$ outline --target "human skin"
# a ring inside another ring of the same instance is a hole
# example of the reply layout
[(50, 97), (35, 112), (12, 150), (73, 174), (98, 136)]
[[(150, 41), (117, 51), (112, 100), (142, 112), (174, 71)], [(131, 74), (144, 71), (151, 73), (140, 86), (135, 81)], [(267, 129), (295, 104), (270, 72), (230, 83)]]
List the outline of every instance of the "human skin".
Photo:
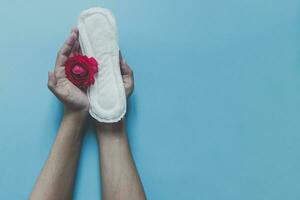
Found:
[[(31, 193), (30, 200), (61, 200), (72, 199), (74, 185), (81, 146), (84, 134), (83, 130), (85, 122), (88, 116), (89, 102), (86, 93), (72, 84), (66, 77), (63, 65), (69, 56), (75, 52), (80, 54), (80, 48), (78, 40), (78, 30), (74, 28), (58, 53), (54, 71), (48, 73), (48, 87), (64, 105), (64, 114), (54, 143), (48, 158)], [(97, 122), (95, 123), (99, 147), (101, 163), (102, 193), (102, 199), (107, 200), (121, 199), (124, 200), (146, 199), (144, 191), (130, 151), (125, 125), (125, 121), (121, 120), (119, 123), (106, 124)], [(134, 86), (132, 69), (130, 69), (125, 60), (120, 57), (120, 64), (124, 86), (127, 97), (131, 95)]]
[[(99, 149), (102, 185), (102, 200), (142, 200), (146, 199), (142, 184), (137, 171), (131, 152), (126, 129), (125, 121), (124, 119), (116, 123), (105, 123), (95, 122)], [(120, 61), (121, 70), (127, 99), (133, 91), (134, 85), (133, 73), (127, 64), (125, 60), (121, 58)]]
[(78, 29), (73, 29), (70, 35), (63, 45), (59, 52), (58, 52), (54, 71), (48, 73), (48, 87), (64, 105), (64, 114), (53, 146), (46, 162), (34, 187), (30, 197), (31, 200), (61, 200), (72, 199), (73, 190), (78, 162), (80, 155), (80, 150), (83, 138), (83, 130), (86, 119), (88, 115), (89, 102), (86, 94), (71, 83), (66, 77), (63, 65), (69, 56), (70, 56), (75, 52), (79, 53), (78, 33)]

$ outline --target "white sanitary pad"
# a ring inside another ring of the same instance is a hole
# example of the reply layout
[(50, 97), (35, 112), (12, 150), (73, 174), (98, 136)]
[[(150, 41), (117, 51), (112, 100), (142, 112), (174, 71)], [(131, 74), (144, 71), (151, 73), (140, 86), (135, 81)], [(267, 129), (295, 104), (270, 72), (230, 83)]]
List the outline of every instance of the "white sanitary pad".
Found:
[(114, 17), (111, 12), (107, 9), (96, 7), (84, 11), (80, 14), (78, 23), (79, 35), (79, 40), (83, 55), (87, 55), (89, 57), (94, 57), (97, 61), (99, 65), (99, 70), (96, 76), (94, 85), (90, 86), (87, 93), (90, 103), (90, 107), (89, 112), (91, 116), (100, 122), (104, 122), (109, 123), (116, 122), (122, 119), (126, 112), (126, 97), (119, 65), (119, 57), (118, 36), (116, 22)]

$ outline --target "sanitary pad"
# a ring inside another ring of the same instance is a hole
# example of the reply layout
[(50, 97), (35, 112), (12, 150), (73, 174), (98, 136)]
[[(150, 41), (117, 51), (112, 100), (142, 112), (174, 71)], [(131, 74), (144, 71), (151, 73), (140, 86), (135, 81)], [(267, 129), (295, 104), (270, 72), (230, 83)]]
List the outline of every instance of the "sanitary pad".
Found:
[(108, 9), (97, 7), (83, 11), (80, 15), (78, 23), (79, 35), (79, 41), (83, 55), (87, 55), (89, 57), (94, 57), (97, 61), (99, 65), (99, 70), (96, 76), (94, 85), (90, 86), (87, 93), (90, 103), (90, 107), (89, 112), (91, 116), (100, 122), (104, 122), (109, 123), (116, 122), (122, 119), (126, 112), (126, 97), (120, 70), (119, 56), (118, 37), (116, 21), (112, 13)]

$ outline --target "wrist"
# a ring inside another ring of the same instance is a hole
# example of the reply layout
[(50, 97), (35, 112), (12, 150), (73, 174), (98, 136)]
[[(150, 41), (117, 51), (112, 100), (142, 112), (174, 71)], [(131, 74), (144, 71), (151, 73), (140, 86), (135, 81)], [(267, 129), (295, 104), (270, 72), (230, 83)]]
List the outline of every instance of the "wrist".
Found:
[(73, 110), (65, 107), (64, 112), (64, 114), (63, 119), (74, 123), (75, 124), (79, 125), (84, 123), (87, 118), (88, 114), (88, 110), (87, 109), (81, 110)]
[(118, 122), (112, 123), (108, 123), (96, 122), (95, 127), (96, 125), (96, 131), (98, 136), (105, 135), (121, 135), (121, 133), (123, 133), (125, 129), (125, 120), (123, 119)]

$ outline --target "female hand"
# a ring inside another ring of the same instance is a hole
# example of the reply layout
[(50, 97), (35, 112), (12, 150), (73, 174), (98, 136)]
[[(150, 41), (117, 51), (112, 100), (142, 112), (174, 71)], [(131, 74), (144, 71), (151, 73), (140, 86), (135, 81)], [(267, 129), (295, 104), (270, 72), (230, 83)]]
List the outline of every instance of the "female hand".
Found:
[(66, 111), (87, 111), (89, 107), (89, 102), (86, 93), (78, 88), (68, 80), (65, 73), (65, 69), (64, 64), (68, 57), (75, 53), (80, 53), (80, 46), (78, 40), (79, 32), (77, 28), (74, 28), (71, 32), (70, 36), (69, 36), (58, 53), (56, 60), (55, 68), (53, 72), (48, 72), (48, 87), (63, 103)]
[(126, 95), (127, 99), (132, 93), (134, 89), (134, 78), (132, 69), (129, 66), (123, 58), (121, 52), (120, 53), (120, 65), (121, 73), (125, 90)]

